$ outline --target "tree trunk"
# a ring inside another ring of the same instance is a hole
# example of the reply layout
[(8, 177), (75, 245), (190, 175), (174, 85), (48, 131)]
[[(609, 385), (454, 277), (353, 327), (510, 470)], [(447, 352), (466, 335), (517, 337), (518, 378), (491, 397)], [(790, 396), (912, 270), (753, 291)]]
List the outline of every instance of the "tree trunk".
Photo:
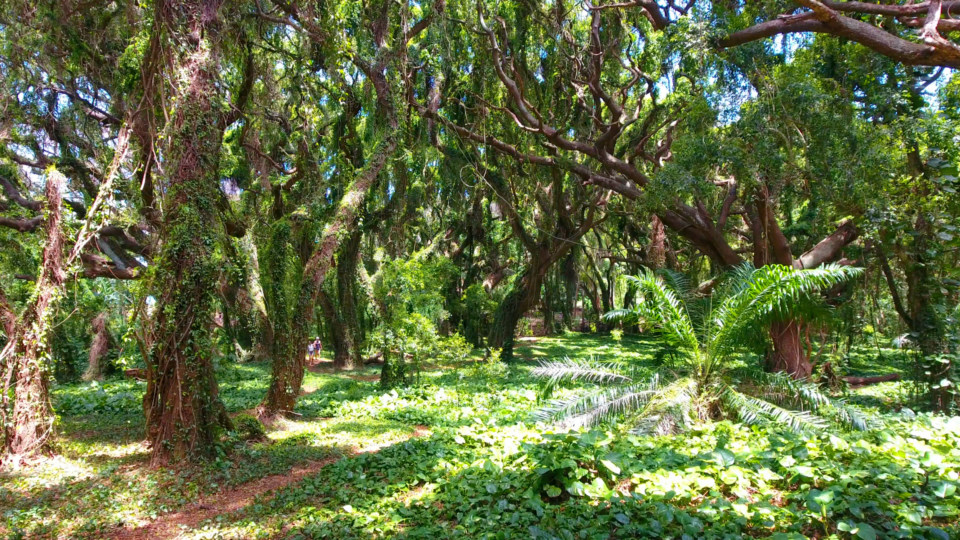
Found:
[(397, 386), (402, 386), (407, 384), (407, 363), (403, 356), (402, 350), (398, 355), (398, 358), (394, 359), (393, 351), (383, 350), (383, 361), (379, 383), (380, 387), (384, 389), (388, 389)]
[(767, 372), (784, 372), (796, 379), (807, 379), (812, 373), (812, 364), (804, 351), (801, 336), (801, 327), (799, 322), (795, 320), (772, 323), (769, 331), (773, 344), (773, 350), (768, 354), (766, 368)]
[(931, 224), (922, 212), (915, 221), (913, 243), (910, 252), (911, 263), (910, 270), (907, 274), (907, 308), (911, 314), (909, 326), (916, 338), (917, 345), (923, 360), (922, 372), (928, 387), (928, 398), (931, 408), (936, 411), (947, 411), (951, 404), (951, 395), (950, 388), (939, 386), (939, 382), (948, 376), (952, 367), (949, 362), (941, 362), (936, 359), (944, 352), (944, 335), (942, 322), (936, 311), (932, 296), (935, 284), (930, 273), (931, 262), (927, 254), (933, 233)]
[[(292, 412), (302, 383), (309, 331), (313, 321), (315, 305), (324, 280), (333, 263), (333, 259), (342, 237), (354, 226), (358, 210), (378, 175), (397, 146), (396, 130), (398, 126), (392, 112), (388, 112), (391, 125), (382, 142), (374, 151), (373, 156), (342, 198), (332, 222), (325, 229), (318, 248), (311, 256), (305, 267), (294, 318), (291, 327), (289, 352), (282, 357), (274, 358), (270, 386), (263, 402), (258, 409), (258, 417), (267, 418)], [(376, 79), (374, 83), (379, 95), (388, 91), (384, 80)], [(374, 78), (383, 78), (383, 72), (373, 72)]]
[(152, 346), (147, 363), (147, 389), (144, 398), (148, 440), (152, 448), (152, 463), (156, 465), (191, 459), (213, 457), (221, 427), (229, 426), (230, 422), (220, 401), (212, 363), (212, 344), (210, 326), (218, 268), (212, 257), (218, 223), (214, 203), (219, 195), (218, 163), (224, 126), (218, 103), (220, 66), (215, 40), (210, 40), (217, 19), (218, 1), (187, 6), (192, 34), (204, 37), (183, 64), (184, 78), (168, 132), (164, 167), (170, 176), (161, 235), (161, 249), (153, 290), (157, 305)]
[(257, 247), (252, 238), (252, 234), (248, 233), (240, 242), (249, 257), (248, 278), (246, 290), (249, 294), (249, 299), (255, 320), (255, 329), (252, 356), (254, 360), (263, 360), (268, 359), (274, 340), (273, 329), (268, 316), (260, 271), (259, 259)]
[(360, 350), (358, 316), (356, 306), (356, 290), (358, 258), (362, 237), (362, 231), (356, 227), (345, 240), (339, 251), (337, 259), (337, 289), (339, 308), (339, 321), (343, 328), (345, 350), (334, 358), (334, 365), (336, 369), (347, 370), (353, 370), (360, 366)]
[[(64, 262), (65, 239), (61, 225), (62, 175), (54, 171), (48, 175), (46, 188), (47, 217), (45, 226), (46, 240), (43, 252), (41, 273), (37, 281), (32, 303), (13, 327), (13, 334), (0, 354), (5, 369), (3, 385), (2, 406), (5, 460), (19, 461), (47, 450), (54, 428), (54, 418), (49, 392), (49, 345), (52, 312), (60, 297), (65, 279)], [(9, 402), (11, 384), (13, 384), (13, 397), (12, 412)]]
[(564, 258), (561, 269), (561, 274), (563, 279), (564, 293), (564, 301), (562, 307), (563, 322), (565, 327), (569, 329), (574, 328), (574, 312), (576, 308), (577, 299), (579, 295), (579, 275), (577, 271), (577, 250), (574, 249)]
[(540, 293), (549, 264), (542, 263), (549, 260), (546, 253), (536, 253), (520, 278), (515, 281), (513, 287), (497, 307), (488, 341), (489, 347), (502, 349), (501, 359), (505, 361), (512, 360), (512, 355), (516, 330), (519, 321), (529, 309), (535, 306), (540, 297)]
[(650, 226), (649, 240), (649, 244), (647, 248), (647, 260), (650, 267), (656, 269), (664, 267), (666, 260), (666, 232), (663, 223), (658, 216), (653, 215)]
[(109, 351), (113, 340), (106, 323), (107, 319), (107, 312), (102, 312), (95, 317), (91, 324), (94, 335), (90, 348), (88, 356), (88, 366), (82, 377), (83, 381), (103, 380), (105, 367), (102, 362), (106, 353)]
[(557, 334), (556, 333), (554, 312), (551, 310), (549, 298), (549, 291), (544, 289), (543, 298), (541, 304), (542, 321), (543, 327), (543, 332), (545, 336), (549, 336)]
[(321, 291), (318, 295), (318, 299), (323, 317), (329, 330), (329, 347), (333, 354), (335, 368), (339, 369), (343, 366), (352, 362), (351, 353), (351, 338), (330, 297), (325, 291)]

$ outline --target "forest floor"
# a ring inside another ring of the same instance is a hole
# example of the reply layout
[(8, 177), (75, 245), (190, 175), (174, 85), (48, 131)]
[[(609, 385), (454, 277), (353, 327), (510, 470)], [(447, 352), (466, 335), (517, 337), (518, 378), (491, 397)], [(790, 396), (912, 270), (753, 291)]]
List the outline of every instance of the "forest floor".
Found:
[[(334, 373), (320, 367), (307, 373), (296, 419), (271, 425), (265, 441), (250, 442), (233, 433), (223, 439), (221, 456), (209, 465), (158, 469), (148, 467), (140, 405), (144, 383), (121, 379), (56, 387), (55, 405), (60, 417), (58, 454), (31, 467), (0, 475), (0, 534), (12, 538), (564, 538), (823, 538), (958, 538), (960, 509), (960, 419), (918, 415), (900, 405), (910, 398), (907, 382), (891, 382), (851, 391), (844, 398), (876, 412), (881, 426), (867, 433), (827, 432), (805, 435), (726, 422), (705, 425), (683, 435), (655, 438), (636, 436), (617, 426), (586, 431), (554, 432), (530, 418), (539, 403), (541, 385), (527, 373), (537, 359), (565, 357), (629, 362), (642, 372), (660, 370), (670, 359), (656, 342), (628, 336), (619, 344), (604, 336), (574, 334), (520, 341), (516, 354), (519, 360), (503, 373), (477, 362), (425, 371), (419, 386), (383, 392), (376, 383), (377, 365), (352, 373)], [(231, 364), (218, 368), (221, 396), (232, 413), (253, 409), (265, 393), (270, 368), (264, 364)], [(849, 374), (876, 374), (905, 368), (898, 352), (884, 349), (857, 349), (847, 358), (833, 360)], [(561, 396), (579, 389), (561, 388)]]

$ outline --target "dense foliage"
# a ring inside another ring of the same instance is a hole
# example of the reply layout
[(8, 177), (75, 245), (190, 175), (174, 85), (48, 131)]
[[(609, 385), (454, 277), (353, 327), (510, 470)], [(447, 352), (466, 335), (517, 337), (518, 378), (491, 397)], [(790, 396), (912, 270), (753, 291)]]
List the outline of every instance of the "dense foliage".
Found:
[[(867, 433), (820, 432), (797, 434), (782, 426), (754, 427), (728, 422), (700, 425), (682, 435), (648, 438), (609, 423), (588, 431), (558, 432), (534, 420), (540, 386), (526, 365), (513, 367), (493, 384), (465, 364), (455, 370), (426, 371), (419, 387), (384, 391), (360, 374), (308, 373), (304, 384), (311, 392), (298, 401), (297, 418), (270, 432), (267, 442), (245, 442), (239, 433), (223, 442), (221, 457), (205, 467), (176, 471), (131, 468), (147, 451), (134, 430), (142, 425), (138, 400), (144, 384), (117, 381), (66, 385), (55, 392), (64, 430), (62, 456), (27, 475), (5, 480), (0, 502), (9, 533), (28, 536), (102, 537), (120, 522), (128, 526), (151, 521), (172, 510), (190, 508), (192, 499), (215, 501), (217, 493), (333, 456), (342, 458), (279, 490), (274, 496), (256, 499), (195, 524), (187, 537), (269, 538), (280, 533), (318, 538), (425, 537), (512, 537), (570, 538), (655, 537), (822, 536), (825, 531), (842, 537), (947, 538), (957, 534), (960, 430), (956, 420), (888, 408), (897, 398), (896, 383), (888, 383), (880, 393), (849, 392), (845, 398), (875, 412), (883, 425)], [(627, 362), (650, 374), (660, 368), (658, 341), (626, 337), (618, 344), (606, 339), (570, 336), (544, 339), (516, 350), (524, 358), (578, 357), (588, 350), (604, 363)], [(265, 387), (268, 365), (251, 364), (222, 370), (221, 396), (231, 412), (255, 407)], [(573, 396), (583, 390), (578, 384), (557, 390)], [(378, 451), (354, 456), (355, 448), (379, 447)], [(894, 362), (896, 350), (883, 349), (887, 362)], [(872, 351), (858, 351), (858, 358), (873, 358)]]
[(960, 2), (953, 0), (862, 2), (839, 0), (700, 1), (440, 0), (3, 0), (0, 4), (0, 506), (9, 536), (390, 537), (943, 537), (957, 534), (957, 440), (960, 382)]

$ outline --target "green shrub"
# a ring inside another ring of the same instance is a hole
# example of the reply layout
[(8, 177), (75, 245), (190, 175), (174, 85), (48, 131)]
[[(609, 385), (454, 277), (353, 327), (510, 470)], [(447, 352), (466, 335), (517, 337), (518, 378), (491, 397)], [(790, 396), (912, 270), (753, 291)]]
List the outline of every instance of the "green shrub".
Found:
[(239, 439), (247, 441), (261, 441), (266, 439), (266, 432), (264, 427), (258, 418), (250, 414), (240, 413), (233, 418), (234, 426), (234, 432), (239, 435)]

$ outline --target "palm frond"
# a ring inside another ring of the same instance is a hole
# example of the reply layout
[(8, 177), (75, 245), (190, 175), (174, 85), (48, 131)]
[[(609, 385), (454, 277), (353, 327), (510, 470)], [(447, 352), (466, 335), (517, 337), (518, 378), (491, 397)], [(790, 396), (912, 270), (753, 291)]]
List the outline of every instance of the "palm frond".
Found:
[(644, 384), (638, 384), (604, 389), (564, 399), (554, 400), (534, 413), (534, 420), (560, 424), (564, 427), (584, 427), (597, 425), (608, 420), (628, 415), (638, 410), (656, 393), (656, 389)]
[(840, 424), (852, 429), (860, 431), (866, 431), (874, 428), (878, 423), (875, 417), (866, 413), (857, 407), (843, 401), (835, 400), (832, 404), (835, 418)]
[(722, 357), (732, 353), (745, 341), (749, 341), (757, 325), (786, 317), (795, 313), (800, 301), (817, 291), (825, 289), (853, 278), (863, 271), (859, 268), (829, 264), (814, 269), (800, 270), (780, 265), (768, 265), (756, 270), (746, 264), (734, 270), (731, 288), (733, 294), (726, 298), (716, 310), (713, 318), (716, 329), (711, 339), (710, 349), (713, 354)]
[(855, 407), (840, 400), (834, 399), (824, 393), (819, 386), (811, 382), (795, 380), (784, 373), (763, 374), (762, 380), (765, 384), (765, 393), (777, 403), (781, 405), (800, 407), (824, 417), (831, 417), (843, 426), (853, 429), (863, 431), (870, 429), (875, 422), (871, 416)]
[(609, 311), (601, 316), (601, 321), (610, 324), (621, 323), (625, 325), (631, 325), (638, 324), (639, 322), (637, 314), (633, 309), (627, 308), (622, 308)]
[(677, 271), (665, 268), (656, 270), (656, 274), (661, 278), (668, 287), (685, 300), (692, 296), (694, 291), (689, 278), (687, 275)]
[(576, 360), (568, 358), (561, 360), (541, 361), (531, 372), (534, 376), (548, 379), (552, 383), (563, 381), (572, 381), (581, 380), (596, 383), (612, 383), (623, 384), (632, 382), (632, 378), (623, 373), (621, 366), (610, 363), (603, 363), (590, 360)]
[(633, 432), (643, 434), (667, 435), (679, 432), (693, 424), (693, 402), (696, 398), (697, 387), (696, 381), (688, 377), (684, 377), (660, 389), (652, 395), (646, 405), (638, 414)]
[(698, 346), (697, 338), (690, 318), (683, 303), (674, 291), (667, 286), (663, 279), (650, 270), (646, 268), (642, 273), (636, 276), (624, 276), (628, 283), (636, 288), (643, 297), (632, 310), (639, 321), (643, 321), (659, 330), (668, 343), (680, 349), (691, 350), (696, 350)]
[(819, 387), (812, 383), (796, 380), (785, 373), (764, 373), (758, 376), (764, 385), (765, 398), (772, 399), (778, 404), (804, 407), (805, 409), (815, 411), (825, 405), (830, 404), (831, 399), (822, 392)]
[(743, 422), (749, 424), (756, 424), (773, 423), (785, 426), (792, 431), (800, 433), (825, 429), (826, 424), (823, 419), (807, 411), (794, 411), (742, 393), (726, 385), (721, 395), (721, 399), (737, 416)]

